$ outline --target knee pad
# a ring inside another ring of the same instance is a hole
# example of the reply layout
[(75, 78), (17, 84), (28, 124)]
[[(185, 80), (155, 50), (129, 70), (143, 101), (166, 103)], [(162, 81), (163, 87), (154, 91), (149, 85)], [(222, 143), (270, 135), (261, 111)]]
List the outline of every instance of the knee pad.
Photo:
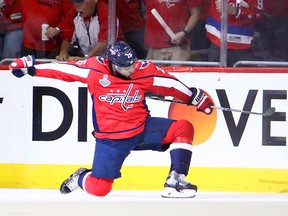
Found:
[(167, 132), (166, 135), (162, 141), (163, 144), (178, 143), (183, 143), (192, 144), (192, 143), (194, 136), (194, 129), (193, 124), (186, 120), (179, 120), (172, 123)]
[(83, 189), (88, 193), (95, 196), (103, 196), (107, 195), (112, 189), (112, 187), (114, 180), (112, 179), (106, 179), (94, 177), (90, 174), (85, 178), (84, 185), (85, 185)]

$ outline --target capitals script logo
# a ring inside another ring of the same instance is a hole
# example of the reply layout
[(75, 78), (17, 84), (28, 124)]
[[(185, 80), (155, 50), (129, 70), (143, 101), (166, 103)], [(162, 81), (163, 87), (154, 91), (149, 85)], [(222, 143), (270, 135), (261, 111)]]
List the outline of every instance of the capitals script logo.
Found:
[(139, 90), (136, 90), (134, 94), (135, 95), (130, 95), (131, 91), (133, 88), (133, 84), (130, 84), (127, 90), (124, 90), (122, 94), (119, 89), (118, 91), (117, 89), (116, 93), (111, 90), (112, 92), (105, 95), (100, 95), (99, 98), (100, 101), (107, 102), (111, 104), (109, 105), (113, 105), (116, 103), (121, 103), (121, 106), (124, 111), (125, 111), (133, 107), (133, 103), (136, 103), (140, 101), (142, 97), (141, 95), (137, 95), (139, 94)]

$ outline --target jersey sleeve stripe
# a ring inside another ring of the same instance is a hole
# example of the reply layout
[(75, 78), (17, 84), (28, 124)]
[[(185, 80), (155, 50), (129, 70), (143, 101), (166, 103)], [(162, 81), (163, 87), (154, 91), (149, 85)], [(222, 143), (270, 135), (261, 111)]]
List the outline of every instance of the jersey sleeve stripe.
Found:
[(74, 65), (65, 64), (61, 64), (61, 65), (61, 67), (59, 67), (60, 64), (50, 63), (46, 64), (43, 64), (35, 65), (35, 68), (38, 69), (55, 70), (68, 74), (74, 75), (79, 77), (86, 78), (88, 77), (90, 70), (91, 69), (84, 68), (80, 68)]
[(176, 89), (189, 96), (189, 98), (192, 94), (192, 93), (188, 87), (187, 87), (182, 83), (174, 79), (165, 77), (154, 77), (153, 86), (157, 86), (171, 88), (171, 87)]

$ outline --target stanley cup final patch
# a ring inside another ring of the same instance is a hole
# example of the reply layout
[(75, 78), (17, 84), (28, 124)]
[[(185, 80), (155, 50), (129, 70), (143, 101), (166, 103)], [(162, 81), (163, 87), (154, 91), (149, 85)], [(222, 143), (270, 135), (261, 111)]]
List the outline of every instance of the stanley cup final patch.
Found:
[(99, 83), (104, 87), (106, 87), (110, 85), (111, 83), (108, 79), (108, 75), (103, 75), (103, 78), (99, 80)]

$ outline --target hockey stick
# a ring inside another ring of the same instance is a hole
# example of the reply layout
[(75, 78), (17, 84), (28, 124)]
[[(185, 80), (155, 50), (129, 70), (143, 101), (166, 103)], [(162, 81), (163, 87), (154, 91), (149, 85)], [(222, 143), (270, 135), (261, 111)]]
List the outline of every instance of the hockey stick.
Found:
[(164, 29), (166, 32), (170, 37), (171, 38), (175, 37), (175, 34), (167, 24), (162, 17), (154, 7), (151, 11), (151, 12), (155, 18), (156, 18), (159, 23)]
[[(211, 108), (229, 112), (238, 112), (246, 114), (252, 114), (266, 116), (270, 116), (274, 114), (276, 110), (274, 107), (272, 107), (268, 109), (263, 113), (255, 112), (244, 110), (230, 108), (215, 106), (211, 106)], [(163, 96), (151, 94), (146, 96), (149, 98), (155, 100), (163, 101), (164, 102), (170, 102), (175, 103), (184, 104), (188, 105), (184, 102), (179, 100), (169, 99), (167, 99)]]

